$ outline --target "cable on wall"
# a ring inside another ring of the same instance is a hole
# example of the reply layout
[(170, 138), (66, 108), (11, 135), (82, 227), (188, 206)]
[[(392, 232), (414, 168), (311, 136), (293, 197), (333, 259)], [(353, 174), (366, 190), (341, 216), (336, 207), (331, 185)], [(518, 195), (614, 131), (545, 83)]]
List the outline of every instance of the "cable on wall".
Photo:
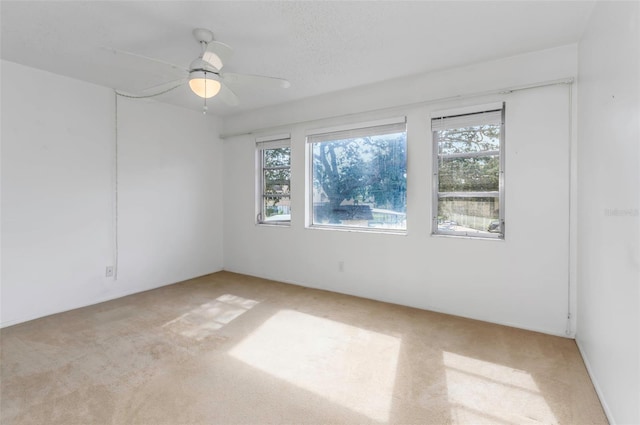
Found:
[(156, 97), (169, 92), (181, 86), (182, 83), (160, 92), (148, 95), (139, 96), (122, 93), (114, 89), (114, 107), (115, 111), (114, 116), (115, 135), (114, 146), (114, 227), (114, 237), (113, 241), (114, 245), (114, 266), (113, 276), (114, 280), (118, 280), (119, 266), (119, 197), (119, 157), (118, 150), (119, 146), (118, 107), (118, 97), (122, 97), (132, 99), (144, 99)]
[(569, 141), (568, 146), (568, 202), (568, 273), (567, 277), (568, 281), (567, 286), (567, 322), (565, 332), (567, 336), (572, 336), (571, 320), (572, 318), (571, 299), (572, 267), (572, 207), (572, 155), (573, 133), (573, 86), (571, 83), (568, 87), (568, 137)]
[(132, 99), (143, 99), (156, 97), (169, 92), (183, 85), (183, 83), (180, 83), (170, 88), (160, 92), (148, 95), (141, 95), (141, 96), (125, 94), (126, 93), (121, 93), (116, 90), (114, 90), (114, 91), (118, 97), (119, 96)]
[(317, 119), (305, 120), (283, 124), (271, 127), (259, 128), (242, 132), (222, 134), (218, 137), (223, 140), (236, 137), (266, 132), (272, 132), (280, 130), (284, 127), (288, 127), (300, 125), (306, 125), (333, 119), (359, 117), (363, 115), (380, 112), (390, 112), (410, 108), (425, 106), (437, 103), (442, 103), (457, 100), (500, 94), (508, 94), (514, 92), (551, 86), (560, 85), (571, 85), (575, 82), (573, 77), (566, 78), (504, 88), (451, 96), (427, 100), (406, 104), (367, 110), (356, 112), (324, 117)]
[(119, 257), (118, 248), (118, 219), (119, 215), (118, 202), (118, 185), (119, 181), (118, 174), (119, 170), (118, 153), (118, 98), (119, 94), (114, 89), (115, 111), (115, 124), (114, 163), (114, 280), (117, 280), (118, 276), (118, 261)]

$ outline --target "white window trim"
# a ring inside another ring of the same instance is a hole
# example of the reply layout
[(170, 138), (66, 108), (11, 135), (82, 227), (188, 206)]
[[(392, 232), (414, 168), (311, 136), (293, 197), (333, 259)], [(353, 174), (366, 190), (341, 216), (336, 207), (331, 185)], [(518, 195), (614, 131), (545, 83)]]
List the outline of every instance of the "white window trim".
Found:
[[(501, 102), (471, 107), (460, 108), (432, 113), (431, 117), (432, 151), (433, 155), (432, 192), (432, 236), (450, 236), (474, 239), (505, 239), (505, 192), (504, 188), (505, 154), (505, 114), (506, 106), (505, 102)], [(455, 127), (445, 125), (444, 120), (456, 125), (475, 125), (491, 123), (500, 124), (500, 152), (499, 188), (498, 192), (479, 192), (475, 194), (493, 194), (499, 196), (499, 217), (501, 233), (478, 234), (473, 232), (438, 230), (439, 182), (438, 141), (435, 136), (435, 132), (442, 129)], [(499, 111), (499, 123), (496, 119), (496, 114), (491, 113), (495, 111)]]
[(347, 131), (353, 131), (395, 124), (406, 124), (406, 116), (399, 116), (390, 118), (369, 121), (328, 127), (318, 128), (309, 130), (304, 134), (308, 137), (317, 135)]
[[(256, 181), (256, 224), (270, 226), (290, 226), (290, 220), (286, 221), (264, 221), (264, 158), (263, 151), (269, 149), (273, 149), (286, 147), (290, 148), (291, 144), (290, 133), (266, 136), (256, 138), (256, 168), (257, 172)], [(291, 162), (288, 167), (291, 171)], [(291, 195), (288, 197), (291, 199)]]
[(495, 110), (499, 110), (503, 108), (503, 102), (501, 101), (499, 102), (494, 102), (477, 105), (467, 106), (455, 108), (451, 108), (442, 110), (435, 110), (430, 113), (430, 119), (452, 116), (472, 114), (482, 112)]
[(401, 229), (369, 228), (356, 226), (321, 224), (313, 224), (314, 208), (313, 201), (313, 155), (312, 151), (314, 143), (320, 143), (324, 141), (337, 140), (336, 136), (344, 138), (356, 137), (370, 129), (378, 127), (392, 127), (396, 125), (404, 125), (404, 131), (407, 132), (407, 116), (396, 117), (344, 125), (313, 129), (306, 132), (306, 151), (308, 167), (307, 166), (308, 174), (307, 179), (308, 185), (307, 190), (308, 198), (306, 218), (306, 228), (308, 229), (350, 232), (379, 233), (401, 235), (407, 235), (407, 228)]

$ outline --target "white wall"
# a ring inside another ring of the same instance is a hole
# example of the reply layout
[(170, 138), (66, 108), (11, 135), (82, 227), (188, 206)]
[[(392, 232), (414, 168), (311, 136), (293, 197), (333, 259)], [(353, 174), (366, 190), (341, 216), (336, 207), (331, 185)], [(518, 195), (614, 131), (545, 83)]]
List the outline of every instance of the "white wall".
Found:
[[(552, 333), (564, 335), (567, 325), (569, 266), (569, 179), (570, 115), (569, 88), (565, 85), (416, 106), (340, 118), (319, 120), (333, 115), (352, 114), (402, 102), (397, 92), (406, 94), (405, 103), (496, 89), (502, 87), (573, 76), (577, 70), (576, 45), (453, 70), (395, 81), (376, 87), (365, 87), (225, 119), (225, 132), (239, 132), (253, 128), (279, 126), (273, 133), (292, 132), (292, 222), (289, 228), (255, 225), (255, 135), (230, 137), (225, 140), (225, 213), (224, 269), (288, 282)], [(305, 132), (313, 128), (401, 115), (408, 115), (408, 234), (398, 235), (305, 229)], [(429, 129), (429, 113), (434, 110), (487, 103), (498, 100), (506, 100), (506, 241), (431, 237), (431, 135)], [(317, 121), (290, 125), (281, 124), (311, 119), (314, 115)], [(339, 261), (344, 262), (344, 273), (338, 270)]]
[(416, 75), (380, 84), (374, 84), (332, 93), (281, 105), (277, 107), (269, 107), (225, 118), (223, 122), (223, 136), (233, 134), (311, 120), (317, 120), (380, 109), (407, 105), (412, 103), (428, 101), (529, 84), (533, 82), (548, 81), (576, 75), (577, 49), (575, 45), (568, 45), (546, 50), (534, 52), (437, 72)]
[(578, 326), (576, 338), (611, 423), (640, 424), (640, 213), (640, 63), (640, 4), (636, 2), (598, 2), (579, 46), (579, 179)]
[(217, 271), (222, 267), (221, 177), (222, 147), (218, 136), (218, 122), (197, 112), (151, 102), (119, 100), (119, 267), (117, 280), (105, 277), (105, 266), (115, 264), (114, 239), (114, 94), (111, 90), (2, 60), (2, 240), (1, 325), (5, 326)]

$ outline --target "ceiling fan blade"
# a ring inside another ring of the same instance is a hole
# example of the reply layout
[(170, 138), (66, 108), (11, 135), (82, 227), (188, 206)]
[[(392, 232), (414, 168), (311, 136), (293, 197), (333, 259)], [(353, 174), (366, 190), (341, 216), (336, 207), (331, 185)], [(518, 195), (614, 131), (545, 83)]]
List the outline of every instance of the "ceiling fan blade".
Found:
[(255, 75), (231, 73), (224, 73), (219, 75), (223, 81), (232, 85), (248, 85), (268, 89), (286, 88), (290, 87), (290, 82), (287, 80), (278, 78)]
[(240, 103), (235, 93), (225, 84), (221, 81), (221, 87), (220, 91), (216, 97), (219, 97), (222, 101), (231, 106), (236, 106)]
[(218, 70), (222, 69), (225, 63), (232, 57), (233, 53), (233, 49), (228, 45), (224, 43), (216, 41), (212, 41), (207, 44), (206, 50), (204, 51), (202, 59), (204, 60), (213, 66)]
[(168, 67), (176, 71), (186, 72), (190, 71), (188, 69), (165, 61), (158, 59), (118, 49), (109, 47), (102, 47), (104, 49), (111, 52), (115, 55), (123, 55), (157, 63)]

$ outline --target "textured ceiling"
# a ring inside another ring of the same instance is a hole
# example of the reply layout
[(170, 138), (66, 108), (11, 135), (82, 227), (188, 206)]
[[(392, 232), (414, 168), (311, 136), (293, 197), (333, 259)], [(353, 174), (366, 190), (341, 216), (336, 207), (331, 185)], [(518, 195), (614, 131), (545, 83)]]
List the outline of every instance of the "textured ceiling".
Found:
[[(149, 56), (185, 67), (199, 54), (199, 46), (190, 33), (194, 27), (211, 28), (216, 39), (232, 46), (235, 52), (222, 71), (264, 75), (285, 78), (291, 82), (291, 88), (278, 90), (233, 86), (241, 104), (230, 108), (214, 98), (209, 103), (211, 112), (225, 115), (399, 77), (498, 58), (577, 42), (593, 7), (593, 1), (515, 1), (511, 2), (469, 1), (434, 2), (430, 1), (286, 1), (218, 1), (198, 2), (176, 1), (1, 1), (1, 55), (3, 59), (132, 93), (176, 78), (170, 67), (114, 54), (104, 47), (111, 47)], [(185, 86), (160, 96), (158, 100), (195, 109), (201, 108), (202, 100), (193, 95)]]

